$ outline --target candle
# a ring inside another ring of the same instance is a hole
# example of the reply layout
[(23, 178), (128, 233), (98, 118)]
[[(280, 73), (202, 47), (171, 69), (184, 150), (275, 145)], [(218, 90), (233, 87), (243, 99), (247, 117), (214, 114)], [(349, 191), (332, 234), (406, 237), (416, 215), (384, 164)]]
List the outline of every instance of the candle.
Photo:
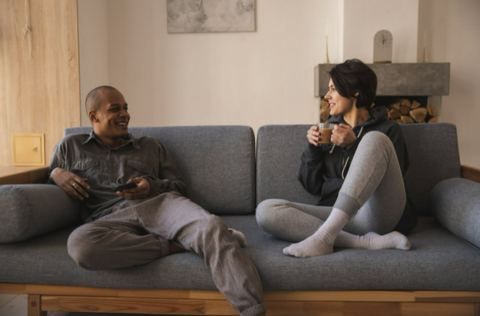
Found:
[(428, 29), (424, 29), (424, 48), (426, 48), (427, 44), (427, 37)]
[(329, 28), (329, 18), (326, 18), (325, 21), (326, 21), (326, 25), (325, 29), (326, 35), (328, 38)]

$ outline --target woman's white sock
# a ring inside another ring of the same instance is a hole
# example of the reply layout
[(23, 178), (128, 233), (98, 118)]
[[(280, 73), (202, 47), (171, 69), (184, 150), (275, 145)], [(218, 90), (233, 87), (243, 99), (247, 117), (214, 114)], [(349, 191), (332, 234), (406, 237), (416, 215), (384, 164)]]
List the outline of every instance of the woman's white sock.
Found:
[(374, 232), (370, 232), (363, 236), (355, 235), (342, 231), (338, 235), (333, 246), (343, 248), (368, 249), (372, 250), (387, 249), (394, 249), (409, 250), (411, 246), (409, 242), (407, 237), (400, 233), (395, 231), (384, 235), (380, 235)]
[(318, 256), (332, 253), (335, 240), (342, 229), (349, 220), (350, 219), (348, 215), (340, 209), (334, 208), (325, 222), (314, 234), (301, 242), (291, 245), (283, 250), (284, 254), (302, 258)]

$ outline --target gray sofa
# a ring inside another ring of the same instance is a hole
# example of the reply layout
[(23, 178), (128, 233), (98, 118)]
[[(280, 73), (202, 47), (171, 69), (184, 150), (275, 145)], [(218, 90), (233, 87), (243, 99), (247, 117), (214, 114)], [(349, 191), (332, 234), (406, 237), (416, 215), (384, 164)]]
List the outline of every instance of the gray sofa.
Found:
[[(462, 178), (455, 126), (448, 123), (402, 125), (411, 163), (405, 179), (407, 187), (421, 215), (418, 225), (408, 236), (412, 246), (411, 251), (335, 249), (332, 255), (306, 259), (284, 256), (281, 249), (290, 244), (265, 233), (256, 224), (254, 212), (256, 205), (265, 199), (276, 198), (315, 204), (318, 198), (307, 193), (297, 180), (301, 154), (307, 144), (306, 137), (307, 125), (274, 125), (260, 127), (257, 136), (257, 148), (253, 129), (243, 126), (150, 127), (129, 129), (136, 136), (149, 135), (157, 138), (168, 148), (184, 178), (190, 198), (211, 212), (219, 215), (229, 226), (245, 233), (248, 244), (244, 250), (258, 268), (264, 287), (268, 315), (326, 315), (335, 314), (388, 315), (420, 315), (425, 314), (480, 315), (480, 184)], [(94, 311), (133, 313), (235, 315), (234, 311), (217, 290), (201, 257), (192, 253), (175, 254), (145, 265), (125, 269), (102, 271), (87, 271), (77, 266), (66, 252), (66, 241), (71, 231), (80, 224), (79, 216), (82, 206), (56, 186), (43, 184), (0, 185), (0, 293), (29, 293), (29, 312), (32, 316), (47, 310)], [(64, 135), (90, 132), (91, 128), (69, 128)]]

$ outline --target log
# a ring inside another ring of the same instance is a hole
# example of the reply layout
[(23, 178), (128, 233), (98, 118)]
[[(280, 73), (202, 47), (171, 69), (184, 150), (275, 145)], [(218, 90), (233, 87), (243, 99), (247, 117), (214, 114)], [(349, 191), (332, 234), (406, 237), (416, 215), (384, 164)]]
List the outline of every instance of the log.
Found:
[(329, 103), (326, 99), (322, 99), (320, 103), (320, 106), (323, 110), (323, 108), (327, 108), (329, 107)]
[(407, 107), (411, 108), (411, 102), (407, 99), (402, 99), (401, 101), (401, 105), (407, 106)]
[(425, 108), (418, 108), (410, 111), (410, 116), (418, 123), (424, 123), (425, 121), (425, 119), (428, 113), (428, 110)]
[(322, 99), (320, 103), (320, 118), (321, 122), (326, 122), (330, 113), (329, 103), (326, 99)]
[(401, 105), (400, 110), (401, 114), (404, 115), (408, 115), (410, 111), (410, 108), (409, 107), (405, 105)]
[(395, 109), (391, 109), (388, 113), (389, 118), (393, 120), (397, 119), (401, 117), (401, 112)]
[(414, 100), (411, 106), (412, 109), (416, 109), (416, 108), (420, 107), (421, 104), (418, 102)]
[(437, 123), (438, 121), (438, 116), (433, 116), (435, 117), (431, 117), (428, 121), (428, 123)]
[(330, 109), (328, 108), (324, 109), (323, 107), (321, 110), (320, 108), (320, 116), (321, 122), (326, 122), (330, 113)]
[(400, 110), (401, 103), (400, 102), (398, 103), (393, 104), (392, 103), (391, 108), (398, 110)]
[(407, 116), (401, 116), (401, 119), (403, 123), (407, 124), (414, 123), (414, 121), (411, 117)]
[(437, 112), (435, 108), (433, 106), (429, 105), (427, 105), (427, 108), (429, 116), (435, 117), (436, 115), (437, 117)]

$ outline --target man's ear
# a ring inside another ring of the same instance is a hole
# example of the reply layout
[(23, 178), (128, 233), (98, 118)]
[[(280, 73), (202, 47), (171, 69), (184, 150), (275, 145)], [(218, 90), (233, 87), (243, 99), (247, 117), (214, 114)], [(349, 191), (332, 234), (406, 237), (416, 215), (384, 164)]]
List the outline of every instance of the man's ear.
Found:
[(90, 110), (88, 113), (88, 116), (93, 126), (93, 123), (97, 123), (99, 122), (97, 118), (96, 117), (96, 113), (94, 111)]

